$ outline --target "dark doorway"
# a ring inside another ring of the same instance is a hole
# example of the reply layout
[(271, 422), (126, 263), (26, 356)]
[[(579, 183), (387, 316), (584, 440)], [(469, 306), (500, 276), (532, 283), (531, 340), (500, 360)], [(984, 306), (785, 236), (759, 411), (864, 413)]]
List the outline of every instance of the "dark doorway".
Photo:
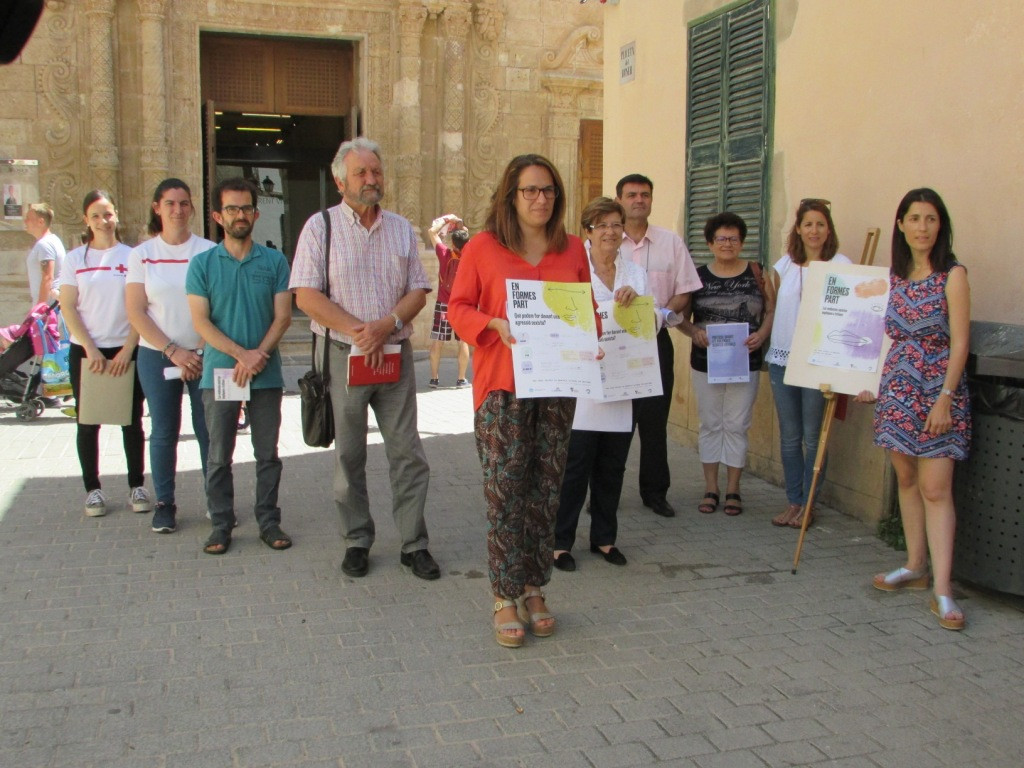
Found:
[(253, 235), (258, 242), (271, 244), (292, 259), (299, 231), (312, 213), (339, 200), (328, 168), (340, 141), (358, 135), (358, 108), (355, 102), (355, 42), (349, 41), (298, 40), (203, 33), (200, 38), (203, 107), (205, 187), (207, 191), (206, 236), (219, 241), (219, 229), (209, 216), (209, 200), (214, 184), (225, 178), (238, 175), (253, 180), (261, 190), (259, 205), (261, 216)]

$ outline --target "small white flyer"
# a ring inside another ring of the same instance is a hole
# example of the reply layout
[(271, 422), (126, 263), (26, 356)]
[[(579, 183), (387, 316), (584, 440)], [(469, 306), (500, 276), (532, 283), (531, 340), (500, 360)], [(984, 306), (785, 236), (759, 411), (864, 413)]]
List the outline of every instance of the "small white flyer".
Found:
[(234, 368), (215, 368), (213, 372), (214, 395), (216, 401), (248, 401), (250, 397), (250, 385), (239, 386), (233, 381)]
[(708, 361), (708, 382), (712, 384), (746, 382), (750, 381), (749, 360), (749, 351), (744, 343), (750, 332), (748, 323), (724, 323), (722, 324), (710, 324), (705, 328), (708, 339), (707, 357)]

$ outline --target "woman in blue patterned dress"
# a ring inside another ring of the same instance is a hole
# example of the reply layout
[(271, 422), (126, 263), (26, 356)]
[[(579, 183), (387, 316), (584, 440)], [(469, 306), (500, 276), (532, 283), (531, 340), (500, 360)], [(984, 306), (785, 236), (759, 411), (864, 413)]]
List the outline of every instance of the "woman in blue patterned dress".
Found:
[[(875, 575), (873, 585), (881, 590), (927, 589), (929, 553), (933, 580), (931, 609), (944, 629), (960, 630), (964, 625), (964, 615), (953, 599), (950, 581), (955, 531), (955, 513), (952, 491), (954, 461), (967, 458), (971, 429), (970, 406), (964, 372), (968, 354), (970, 299), (966, 270), (953, 255), (951, 221), (945, 205), (935, 190), (924, 188), (909, 191), (898, 207), (892, 240), (892, 261), (885, 333), (894, 341), (884, 365), (874, 419), (875, 443), (888, 450), (897, 478), (900, 510), (907, 546), (907, 564), (887, 574)], [(857, 401), (871, 402), (874, 396), (863, 391)]]

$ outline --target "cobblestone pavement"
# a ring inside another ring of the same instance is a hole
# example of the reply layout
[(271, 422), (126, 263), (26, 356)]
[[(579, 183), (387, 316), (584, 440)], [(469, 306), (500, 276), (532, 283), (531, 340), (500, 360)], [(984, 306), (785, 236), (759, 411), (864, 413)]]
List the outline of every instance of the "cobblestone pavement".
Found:
[[(961, 634), (939, 629), (924, 592), (884, 594), (871, 588), (870, 576), (902, 562), (865, 524), (825, 509), (809, 533), (798, 575), (790, 574), (796, 534), (767, 522), (785, 503), (781, 490), (751, 477), (744, 484), (745, 513), (737, 518), (695, 512), (702, 488), (698, 460), (689, 448), (672, 446), (674, 520), (657, 517), (639, 504), (633, 451), (620, 510), (619, 545), (630, 565), (618, 569), (588, 552), (586, 517), (581, 524), (576, 573), (556, 572), (546, 591), (559, 623), (554, 638), (529, 640), (521, 650), (501, 649), (492, 638), (484, 550), (484, 520), (468, 390), (428, 390), (426, 362), (418, 367), (420, 424), (433, 474), (427, 510), (432, 552), (443, 567), (440, 582), (422, 582), (399, 565), (399, 543), (390, 515), (387, 467), (379, 435), (371, 430), (368, 474), (378, 533), (368, 577), (354, 580), (340, 573), (342, 550), (331, 495), (332, 454), (302, 444), (297, 395), (284, 398), (282, 524), (296, 545), (284, 553), (263, 546), (247, 504), (253, 489), (251, 453), (243, 437), (235, 462), (242, 523), (227, 556), (210, 558), (199, 551), (208, 530), (194, 438), (183, 439), (178, 477), (179, 531), (170, 536), (151, 533), (150, 518), (127, 510), (118, 430), (103, 429), (103, 481), (118, 506), (106, 518), (85, 518), (71, 421), (53, 410), (29, 424), (15, 421), (13, 409), (0, 408), (0, 733), (0, 761), (4, 766), (99, 768), (542, 766), (605, 768), (650, 765), (736, 768), (797, 765), (838, 767), (1019, 766), (1024, 739), (1024, 625), (1019, 601), (957, 585), (969, 624)], [(304, 368), (290, 366), (288, 380), (294, 381)], [(441, 373), (454, 381), (447, 359)]]

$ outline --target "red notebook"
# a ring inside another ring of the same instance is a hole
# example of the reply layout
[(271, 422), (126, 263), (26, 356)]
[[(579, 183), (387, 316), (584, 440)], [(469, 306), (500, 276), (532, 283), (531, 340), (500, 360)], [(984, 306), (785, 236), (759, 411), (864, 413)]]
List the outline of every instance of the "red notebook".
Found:
[(348, 377), (347, 382), (349, 386), (354, 386), (395, 382), (399, 380), (401, 364), (401, 354), (399, 345), (384, 345), (384, 362), (382, 367), (375, 369), (368, 367), (365, 355), (361, 353), (357, 347), (353, 346), (348, 359)]

